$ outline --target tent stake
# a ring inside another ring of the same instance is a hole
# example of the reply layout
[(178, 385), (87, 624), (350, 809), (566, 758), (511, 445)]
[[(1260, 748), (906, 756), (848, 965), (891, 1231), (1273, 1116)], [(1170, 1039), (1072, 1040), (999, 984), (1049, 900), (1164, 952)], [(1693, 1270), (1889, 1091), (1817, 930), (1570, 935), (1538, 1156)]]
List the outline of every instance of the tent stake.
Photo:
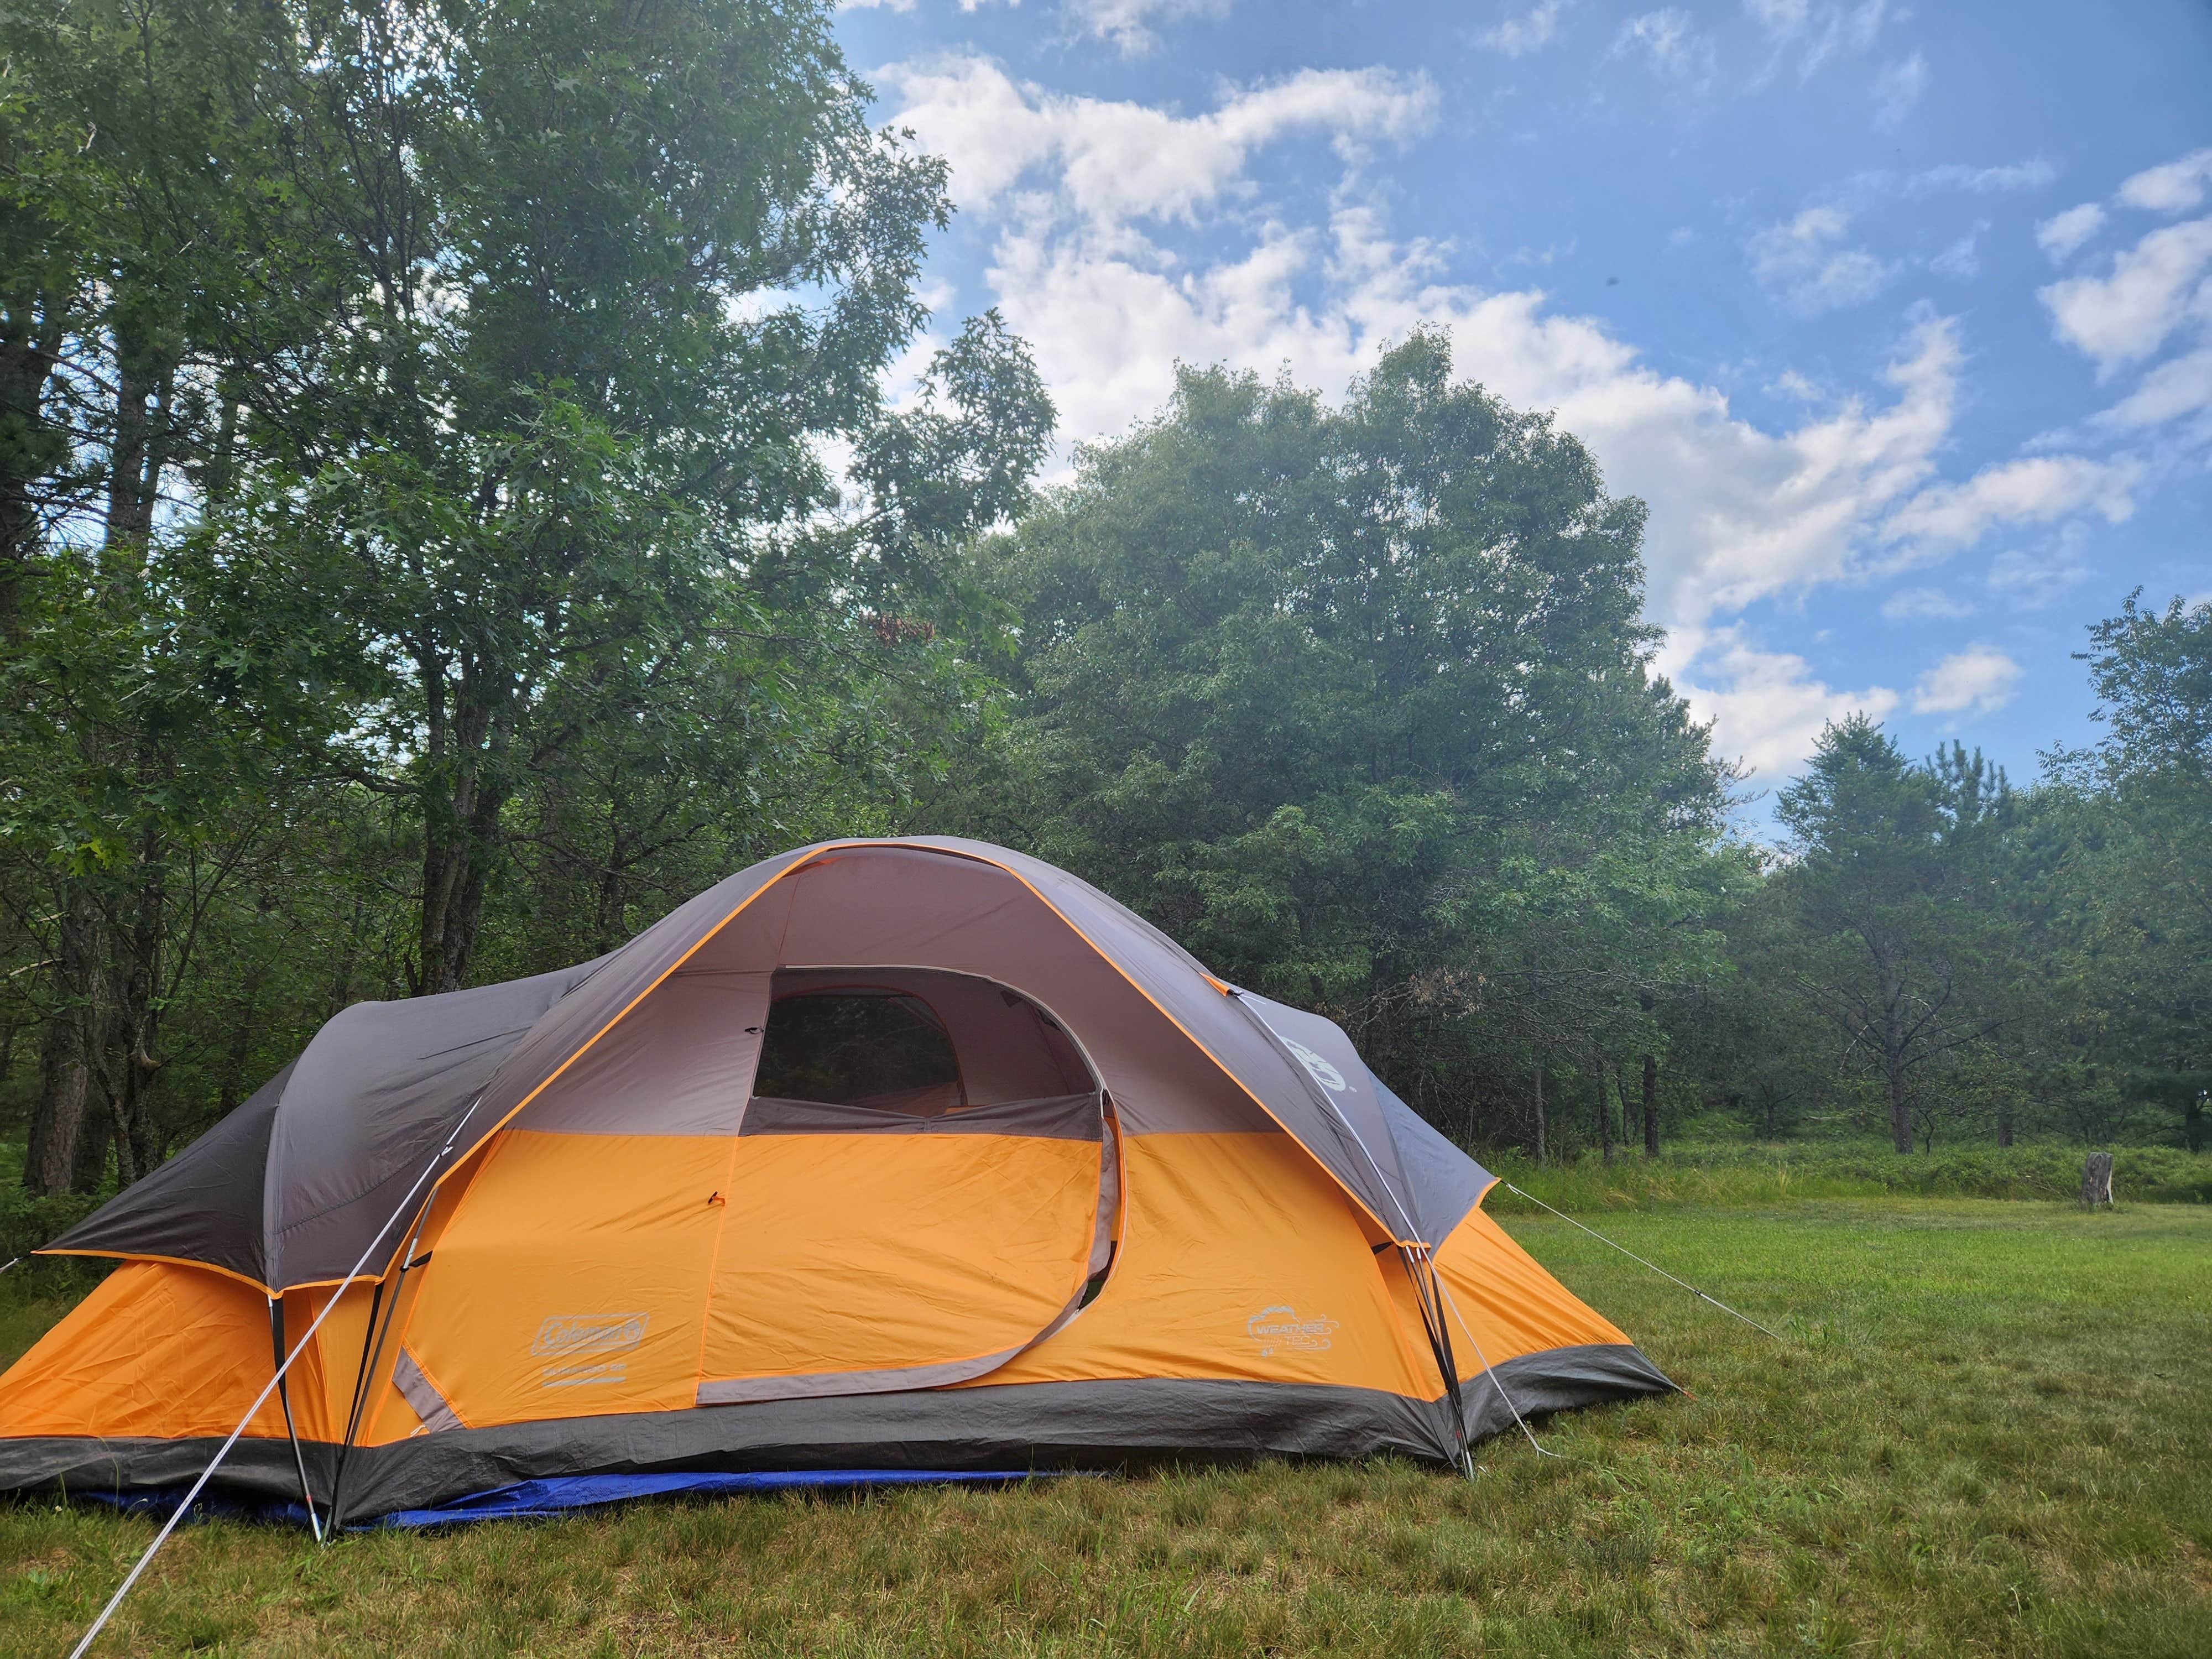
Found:
[(1509, 1182), (1501, 1182), (1507, 1190), (1569, 1223), (1649, 1269), (1746, 1324), (1778, 1341), (1788, 1340), (1773, 1331), (1620, 1245), (1579, 1221), (1517, 1188)]
[(362, 1276), (385, 1237), (406, 1212), (423, 1185), (451, 1152), (482, 1098), (480, 1091), (386, 1222), (380, 1229), (354, 1267), (261, 1390), (71, 1652), (69, 1659), (82, 1659), (229, 1452), (341, 1300), (345, 1289)]

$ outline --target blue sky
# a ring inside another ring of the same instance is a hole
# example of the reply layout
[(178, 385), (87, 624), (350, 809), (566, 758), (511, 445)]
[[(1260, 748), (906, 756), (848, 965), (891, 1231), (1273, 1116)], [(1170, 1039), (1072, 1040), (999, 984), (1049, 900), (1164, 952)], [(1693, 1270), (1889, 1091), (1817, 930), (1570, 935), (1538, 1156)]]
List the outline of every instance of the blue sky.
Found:
[(2196, 0), (2087, 5), (1737, 0), (1662, 8), (1576, 0), (1455, 5), (1224, 0), (848, 0), (838, 23), (849, 57), (878, 88), (879, 115), (950, 161), (957, 216), (928, 270), (939, 336), (990, 304), (1032, 342), (1061, 410), (1063, 443), (1120, 432), (1159, 407), (1177, 359), (1278, 370), (1334, 393), (1418, 323), (1449, 328), (1460, 370), (1520, 406), (1551, 410), (1596, 453), (1612, 489), (1649, 501), (1650, 616), (1670, 631), (1662, 664), (1762, 787), (1787, 779), (1828, 717), (1867, 708), (1918, 753), (1959, 736), (2030, 777), (2039, 750), (2091, 737), (2082, 630), (2140, 584), (2152, 600), (2212, 594), (2212, 7)]

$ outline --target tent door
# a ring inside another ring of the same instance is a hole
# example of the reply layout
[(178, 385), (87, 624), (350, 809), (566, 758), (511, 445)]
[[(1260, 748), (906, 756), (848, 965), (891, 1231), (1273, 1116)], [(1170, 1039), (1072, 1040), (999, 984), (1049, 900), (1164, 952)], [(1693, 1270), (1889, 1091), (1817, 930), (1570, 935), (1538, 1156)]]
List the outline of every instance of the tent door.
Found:
[(1037, 1340), (1074, 1308), (1091, 1273), (1099, 1227), (1103, 1126), (1101, 1098), (1096, 1092), (977, 1106), (926, 1115), (866, 1106), (756, 1097), (744, 1114), (713, 1269), (697, 1398), (702, 1406), (939, 1386), (988, 1373)]

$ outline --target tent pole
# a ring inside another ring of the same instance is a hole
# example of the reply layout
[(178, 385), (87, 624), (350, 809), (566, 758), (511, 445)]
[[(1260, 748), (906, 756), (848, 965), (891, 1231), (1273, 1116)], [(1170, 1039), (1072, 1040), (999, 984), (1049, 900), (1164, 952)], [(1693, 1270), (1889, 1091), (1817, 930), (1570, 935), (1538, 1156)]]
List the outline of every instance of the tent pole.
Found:
[[(354, 1403), (340, 1450), (331, 1504), (333, 1534), (339, 1524), (343, 1475), (358, 1433), (365, 1419), (366, 1409), (385, 1341), (395, 1317), (406, 1274), (415, 1264), (415, 1252), (428, 1216), (430, 1205), (427, 1200), (417, 1216), (414, 1228), (399, 1258), (401, 1266), (392, 1281), (390, 1297), (383, 1301), (381, 1325), (373, 1307), (368, 1328), (374, 1340), (372, 1347), (366, 1339), (363, 1365), (356, 1382)], [(380, 1296), (384, 1287), (380, 1282), (377, 1290)]]
[(1430, 1244), (1356, 1126), (1320, 1086), (1310, 1071), (1292, 1052), (1289, 1043), (1239, 988), (1231, 987), (1226, 991), (1243, 1012), (1264, 1032), (1279, 1054), (1305, 1082), (1311, 1097), (1351, 1139), (1396, 1212), (1408, 1243), (1401, 1240), (1397, 1248), (1405, 1261), (1453, 1417), (1453, 1437), (1458, 1454), (1456, 1461), (1472, 1480), (1474, 1466), (1455, 1362), (1451, 1354), (1440, 1285), (1435, 1271)]
[(337, 1306), (345, 1289), (362, 1275), (378, 1248), (447, 1157), (450, 1155), (483, 1097), (479, 1091), (441, 1146), (427, 1164), (398, 1207), (377, 1231), (351, 1271), (347, 1275), (247, 1409), (70, 1653), (70, 1659), (82, 1659), (232, 1449)]
[[(304, 1462), (304, 1457), (289, 1400), (289, 1391), (280, 1376), (277, 1392), (299, 1477), (303, 1501), (307, 1509), (314, 1540), (319, 1545), (323, 1540), (323, 1532)], [(283, 1302), (280, 1297), (271, 1295), (269, 1299), (272, 1345), (276, 1359), (281, 1364), (284, 1356)]]

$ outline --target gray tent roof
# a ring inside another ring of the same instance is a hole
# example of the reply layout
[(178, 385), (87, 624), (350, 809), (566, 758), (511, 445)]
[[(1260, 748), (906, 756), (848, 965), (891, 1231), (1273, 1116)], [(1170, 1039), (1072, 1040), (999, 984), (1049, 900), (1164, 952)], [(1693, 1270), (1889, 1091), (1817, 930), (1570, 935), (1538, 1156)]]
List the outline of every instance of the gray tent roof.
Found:
[[(295, 1060), (191, 1147), (47, 1247), (49, 1250), (163, 1257), (204, 1263), (270, 1287), (289, 1288), (343, 1280), (450, 1137), (438, 1174), (461, 1161), (761, 892), (822, 853), (885, 848), (933, 852), (997, 866), (1029, 889), (1089, 944), (1317, 1158), (1381, 1226), (1400, 1238), (1441, 1241), (1491, 1179), (1376, 1081), (1340, 1030), (1319, 1017), (1225, 986), (1165, 935), (1094, 887), (1044, 862), (981, 842), (930, 837), (818, 843), (759, 863), (684, 903), (613, 954), (570, 969), (445, 995), (354, 1006), (328, 1022)], [(395, 1228), (368, 1268), (380, 1273), (403, 1243)]]

